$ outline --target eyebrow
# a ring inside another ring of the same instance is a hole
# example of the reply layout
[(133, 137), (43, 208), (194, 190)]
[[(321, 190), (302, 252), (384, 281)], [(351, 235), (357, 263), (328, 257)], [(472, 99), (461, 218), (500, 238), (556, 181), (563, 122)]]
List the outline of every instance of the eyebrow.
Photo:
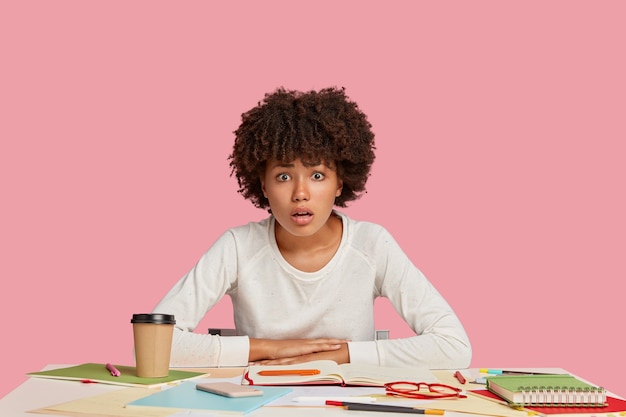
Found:
[(281, 162), (269, 165), (269, 169), (290, 168), (291, 168), (295, 167), (295, 164), (291, 163), (279, 163)]
[[(324, 166), (329, 169), (334, 169), (333, 167), (325, 163), (321, 162), (302, 162), (303, 165), (308, 168), (313, 167), (320, 166)], [(278, 162), (269, 166), (271, 167), (269, 168), (290, 168), (295, 167), (295, 164), (291, 162), (292, 163), (286, 163)]]

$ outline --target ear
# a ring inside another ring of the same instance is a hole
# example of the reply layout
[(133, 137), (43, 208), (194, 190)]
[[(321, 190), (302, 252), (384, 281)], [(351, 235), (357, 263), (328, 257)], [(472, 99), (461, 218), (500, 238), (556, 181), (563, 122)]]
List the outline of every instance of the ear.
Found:
[(264, 197), (267, 198), (267, 196), (265, 186), (265, 182), (263, 178), (260, 178), (261, 185), (262, 191)]
[(343, 187), (343, 180), (338, 179), (337, 184), (337, 186), (336, 197), (342, 196), (341, 195)]

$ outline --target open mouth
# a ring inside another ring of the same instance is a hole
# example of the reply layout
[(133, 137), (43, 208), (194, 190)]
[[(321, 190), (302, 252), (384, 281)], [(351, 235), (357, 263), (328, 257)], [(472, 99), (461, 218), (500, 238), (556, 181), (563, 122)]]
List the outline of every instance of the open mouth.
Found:
[(291, 217), (295, 221), (300, 224), (305, 224), (309, 222), (313, 215), (313, 213), (305, 209), (298, 209), (291, 213)]
[(299, 207), (292, 211), (291, 215), (294, 216), (298, 217), (311, 216), (313, 213), (307, 209), (302, 207)]

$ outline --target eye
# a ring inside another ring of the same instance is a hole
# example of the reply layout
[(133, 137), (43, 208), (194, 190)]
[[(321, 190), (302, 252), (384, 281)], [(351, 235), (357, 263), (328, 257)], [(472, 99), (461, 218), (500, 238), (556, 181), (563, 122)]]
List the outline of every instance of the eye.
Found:
[(289, 180), (290, 178), (289, 174), (285, 173), (280, 173), (282, 174), (277, 175), (277, 177), (276, 177), (279, 182), (284, 182)]
[(323, 173), (319, 172), (315, 172), (312, 176), (313, 179), (317, 181), (320, 181), (324, 179), (325, 177)]

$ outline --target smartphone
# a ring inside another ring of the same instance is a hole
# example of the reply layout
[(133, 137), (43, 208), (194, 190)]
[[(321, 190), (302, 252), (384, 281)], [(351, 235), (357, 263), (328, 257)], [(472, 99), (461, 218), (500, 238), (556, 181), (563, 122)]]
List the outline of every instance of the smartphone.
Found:
[(214, 383), (200, 383), (196, 384), (196, 389), (228, 397), (234, 398), (254, 396), (262, 396), (264, 392), (261, 390), (228, 382), (216, 382)]

